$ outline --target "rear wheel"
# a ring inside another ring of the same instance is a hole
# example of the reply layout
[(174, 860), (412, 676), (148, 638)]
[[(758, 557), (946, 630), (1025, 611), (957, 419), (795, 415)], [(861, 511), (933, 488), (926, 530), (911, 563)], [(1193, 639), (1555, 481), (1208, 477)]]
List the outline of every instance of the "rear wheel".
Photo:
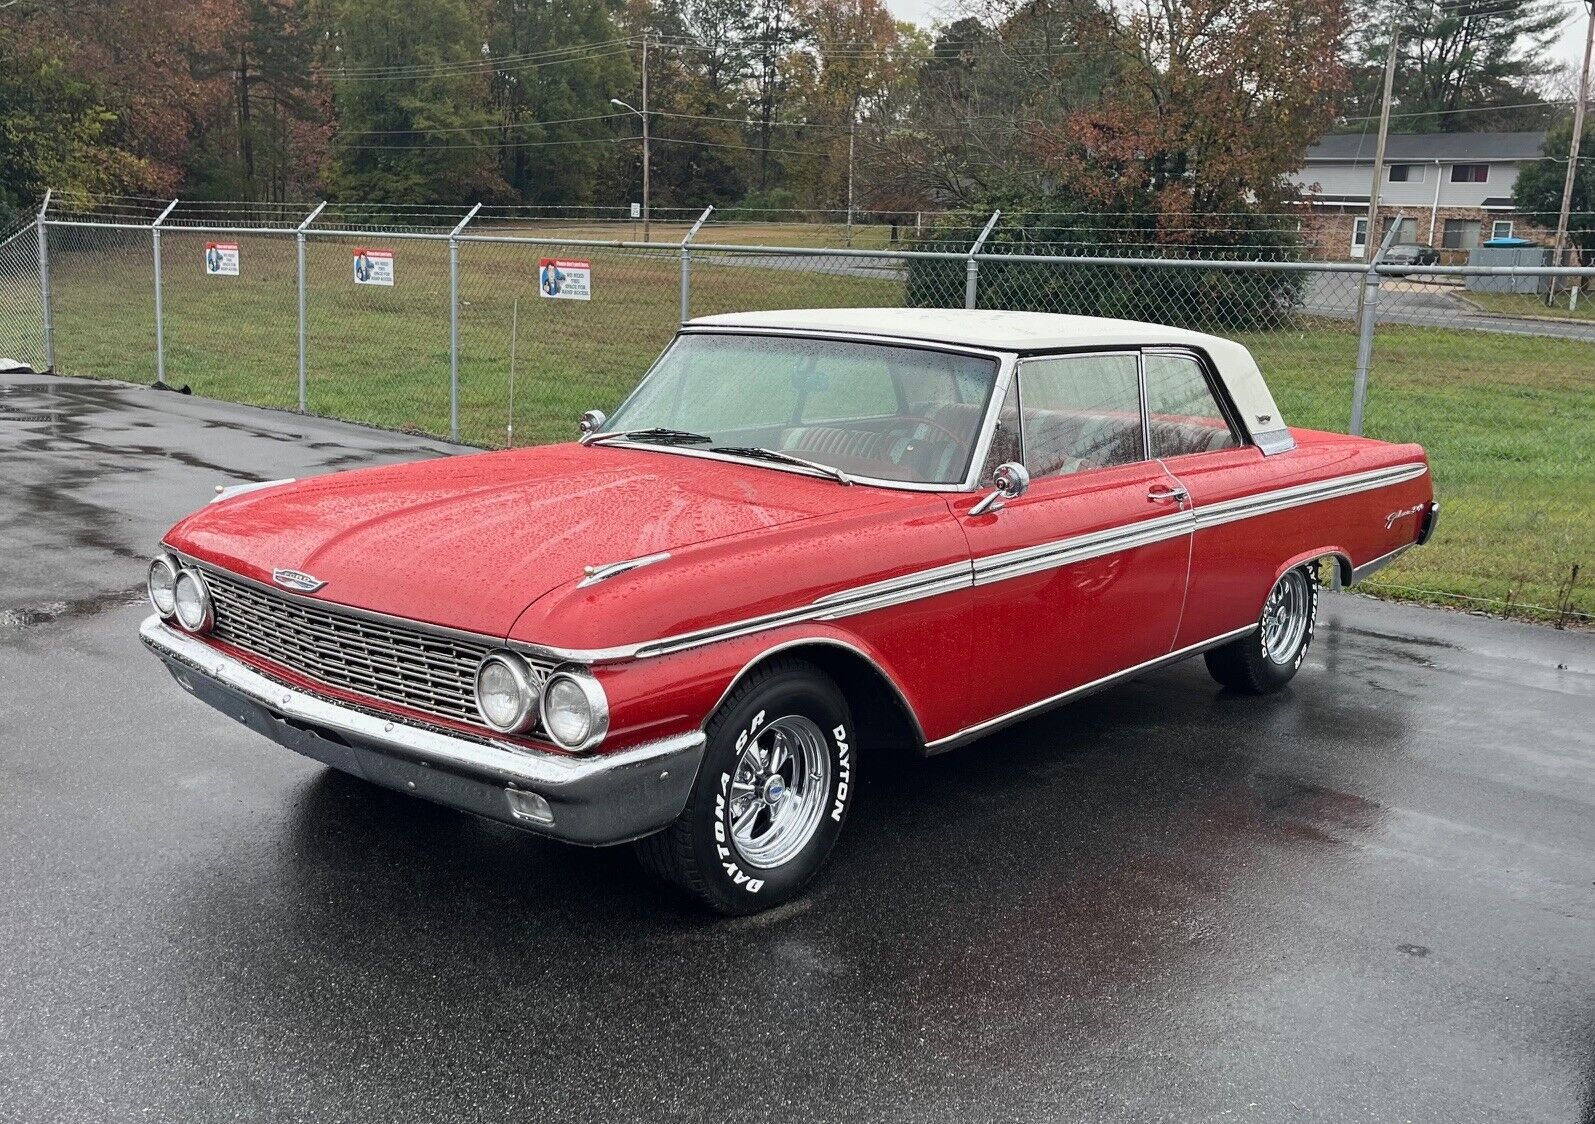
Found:
[(753, 914), (791, 899), (818, 873), (841, 830), (855, 787), (851, 718), (843, 695), (829, 678), (807, 663), (782, 659), (755, 670), (733, 691), (709, 723), (704, 761), (686, 808), (672, 826), (635, 844), (643, 868), (720, 913)]
[(1315, 566), (1311, 564), (1290, 570), (1278, 580), (1267, 598), (1256, 631), (1208, 652), (1205, 657), (1210, 674), (1225, 687), (1251, 694), (1264, 694), (1279, 690), (1295, 676), (1310, 645), (1315, 625), (1318, 591)]

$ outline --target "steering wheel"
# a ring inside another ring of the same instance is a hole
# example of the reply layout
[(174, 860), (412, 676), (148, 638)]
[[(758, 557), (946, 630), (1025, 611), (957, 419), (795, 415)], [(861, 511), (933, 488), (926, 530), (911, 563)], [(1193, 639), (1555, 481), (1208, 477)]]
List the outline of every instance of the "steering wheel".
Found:
[(920, 424), (924, 424), (942, 432), (955, 446), (961, 444), (964, 439), (945, 425), (926, 416), (921, 415), (912, 419), (911, 431)]

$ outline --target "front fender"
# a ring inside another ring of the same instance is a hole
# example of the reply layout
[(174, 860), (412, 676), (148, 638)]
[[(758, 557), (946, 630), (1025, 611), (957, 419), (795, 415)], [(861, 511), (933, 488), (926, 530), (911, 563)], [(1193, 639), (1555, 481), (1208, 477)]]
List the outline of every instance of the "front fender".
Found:
[(867, 662), (894, 693), (914, 727), (915, 736), (924, 741), (920, 708), (893, 661), (865, 638), (850, 630), (830, 622), (806, 622), (661, 656), (595, 666), (593, 670), (610, 700), (611, 730), (600, 752), (614, 752), (642, 742), (702, 729), (740, 679), (765, 659), (811, 646), (843, 650)]

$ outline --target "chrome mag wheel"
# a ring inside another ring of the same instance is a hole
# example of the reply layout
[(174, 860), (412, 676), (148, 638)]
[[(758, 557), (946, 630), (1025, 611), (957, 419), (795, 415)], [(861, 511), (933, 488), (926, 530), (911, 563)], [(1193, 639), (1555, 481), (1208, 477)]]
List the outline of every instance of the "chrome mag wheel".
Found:
[(824, 814), (831, 778), (831, 759), (825, 735), (811, 719), (800, 715), (787, 715), (768, 722), (742, 750), (733, 774), (729, 812), (733, 842), (742, 859), (750, 866), (767, 869), (781, 866), (802, 851), (815, 834)]
[(1312, 608), (1312, 591), (1308, 585), (1308, 576), (1300, 569), (1294, 569), (1285, 574), (1274, 587), (1267, 600), (1262, 617), (1263, 649), (1268, 659), (1277, 664), (1287, 664), (1293, 660), (1305, 637)]

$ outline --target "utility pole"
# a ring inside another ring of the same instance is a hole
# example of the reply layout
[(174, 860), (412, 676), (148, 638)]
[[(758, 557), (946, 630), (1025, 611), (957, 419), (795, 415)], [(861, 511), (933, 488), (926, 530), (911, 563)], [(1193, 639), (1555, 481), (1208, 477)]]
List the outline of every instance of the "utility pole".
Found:
[(856, 120), (856, 105), (849, 125), (848, 142), (847, 190), (847, 245), (851, 248), (853, 241), (854, 207), (854, 160)]
[[(1581, 142), (1591, 78), (1591, 60), (1595, 45), (1595, 0), (1585, 0), (1590, 10), (1582, 65), (1580, 73), (1580, 88), (1574, 116), (1573, 129), (1556, 234), (1554, 243), (1553, 264), (1560, 266), (1565, 264), (1565, 249), (1572, 196), (1579, 163)], [(1554, 302), (1557, 279), (1553, 276), (1548, 287), (1548, 304)]]
[(643, 166), (642, 172), (643, 186), (643, 225), (645, 242), (651, 241), (650, 180), (650, 169), (651, 165), (650, 152), (648, 84), (649, 70), (649, 29), (645, 28), (643, 34), (641, 79)]
[(1368, 227), (1364, 241), (1365, 255), (1369, 254), (1381, 237), (1378, 222), (1378, 215), (1389, 125), (1393, 84), (1399, 41), (1399, 27), (1393, 20), (1390, 31), (1390, 43), (1384, 76), (1381, 115), (1371, 182), (1368, 218)]

